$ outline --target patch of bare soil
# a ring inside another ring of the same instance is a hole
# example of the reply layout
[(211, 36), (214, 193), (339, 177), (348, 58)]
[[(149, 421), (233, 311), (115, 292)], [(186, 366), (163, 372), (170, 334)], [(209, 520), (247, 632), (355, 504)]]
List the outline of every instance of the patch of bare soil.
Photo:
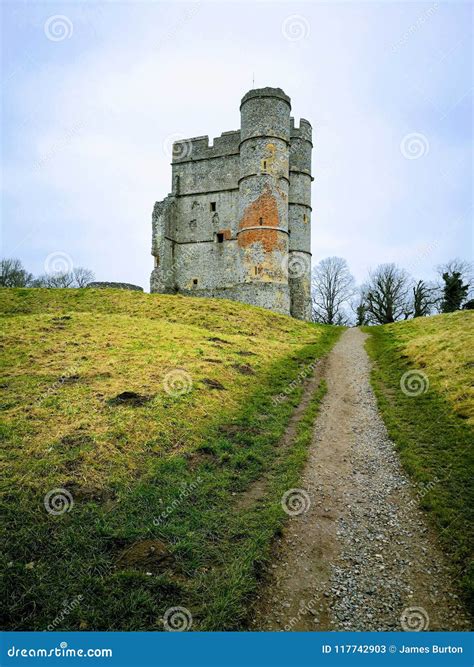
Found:
[(240, 373), (244, 375), (253, 375), (256, 373), (255, 372), (252, 367), (248, 364), (232, 364), (232, 367)]
[(120, 405), (141, 406), (152, 400), (152, 397), (150, 396), (141, 395), (135, 392), (131, 391), (124, 391), (108, 401), (112, 405)]
[(170, 567), (173, 563), (173, 557), (164, 543), (160, 540), (147, 539), (136, 542), (122, 551), (118, 557), (116, 563), (117, 569), (125, 570), (130, 569), (154, 573), (159, 573)]
[(263, 630), (398, 630), (402, 629), (467, 630), (470, 624), (451, 577), (449, 568), (423, 513), (418, 508), (413, 488), (401, 467), (398, 456), (382, 422), (369, 381), (370, 363), (364, 348), (365, 335), (356, 328), (345, 332), (328, 357), (326, 368), (328, 388), (316, 423), (311, 451), (300, 485), (309, 496), (311, 503), (308, 511), (297, 516), (290, 516), (282, 536), (275, 545), (274, 559), (267, 573), (265, 585), (249, 618), (249, 628)]

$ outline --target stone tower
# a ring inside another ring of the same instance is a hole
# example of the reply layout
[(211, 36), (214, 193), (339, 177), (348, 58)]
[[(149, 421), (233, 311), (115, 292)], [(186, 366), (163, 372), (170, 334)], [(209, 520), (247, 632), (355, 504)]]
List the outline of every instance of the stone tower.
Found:
[(310, 248), (311, 210), (311, 168), (312, 132), (310, 123), (302, 118), (298, 128), (290, 116), (291, 107), (290, 98), (278, 87), (250, 90), (241, 101), (241, 130), (222, 133), (210, 147), (208, 136), (182, 140), (173, 144), (172, 177), (172, 192), (162, 201), (155, 204), (152, 220), (153, 226), (152, 254), (155, 258), (155, 267), (151, 276), (151, 291), (233, 299), (309, 321), (311, 313), (310, 290), (311, 255)]

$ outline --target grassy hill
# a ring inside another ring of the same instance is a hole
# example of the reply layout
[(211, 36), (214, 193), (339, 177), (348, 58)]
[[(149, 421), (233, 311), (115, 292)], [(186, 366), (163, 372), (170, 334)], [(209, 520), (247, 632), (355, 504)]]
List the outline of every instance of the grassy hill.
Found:
[[(1, 500), (10, 547), (1, 556), (8, 617), (4, 624), (15, 629), (83, 629), (160, 630), (165, 610), (181, 605), (192, 612), (194, 629), (237, 629), (245, 615), (246, 602), (256, 589), (261, 566), (268, 555), (270, 542), (286, 517), (279, 503), (283, 493), (297, 483), (323, 387), (316, 392), (297, 427), (293, 447), (284, 449), (277, 446), (303, 391), (303, 380), (312, 362), (326, 353), (338, 337), (340, 329), (308, 324), (239, 303), (110, 290), (0, 289), (3, 338), (3, 403), (2, 450), (4, 487)], [(253, 502), (238, 502), (247, 488), (263, 475), (268, 477), (264, 495)], [(271, 400), (292, 385), (283, 401)]]
[(371, 334), (366, 346), (375, 363), (372, 376), (373, 384), (383, 416), (391, 437), (397, 445), (402, 462), (416, 483), (419, 502), (428, 512), (437, 529), (445, 548), (455, 565), (455, 576), (460, 580), (470, 604), (474, 604), (474, 568), (472, 558), (472, 546), (474, 542), (474, 495), (473, 491), (474, 463), (473, 445), (474, 441), (474, 312), (459, 312), (365, 329)]

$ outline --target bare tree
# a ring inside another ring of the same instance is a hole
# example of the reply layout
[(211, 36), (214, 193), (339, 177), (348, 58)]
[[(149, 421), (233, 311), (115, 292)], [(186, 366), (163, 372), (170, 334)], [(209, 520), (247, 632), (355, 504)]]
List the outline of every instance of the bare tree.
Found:
[(439, 277), (442, 278), (443, 274), (446, 273), (450, 274), (459, 273), (462, 281), (470, 282), (471, 286), (474, 282), (474, 263), (466, 260), (455, 258), (437, 266), (436, 270)]
[(34, 287), (62, 288), (69, 288), (74, 286), (75, 279), (73, 272), (55, 272), (43, 275), (38, 277), (34, 282)]
[(94, 280), (94, 273), (89, 269), (82, 267), (77, 267), (69, 272), (54, 272), (48, 273), (35, 277), (24, 269), (20, 260), (16, 259), (2, 259), (0, 263), (0, 287), (42, 287), (57, 288), (84, 287), (90, 282)]
[(0, 265), (0, 287), (25, 287), (31, 285), (33, 280), (33, 276), (23, 268), (22, 262), (18, 259), (12, 259), (6, 258), (1, 260)]
[(70, 272), (55, 272), (38, 276), (31, 284), (35, 287), (62, 288), (70, 288), (74, 287), (83, 288), (90, 282), (94, 280), (94, 273), (89, 269), (82, 267), (78, 267)]
[(313, 270), (312, 277), (312, 309), (314, 321), (329, 324), (345, 323), (348, 318), (344, 311), (344, 305), (347, 304), (354, 292), (355, 286), (354, 279), (349, 270), (346, 260), (338, 257), (323, 258)]
[(369, 281), (367, 285), (367, 311), (371, 321), (378, 324), (385, 324), (394, 322), (402, 318), (407, 319), (413, 311), (410, 305), (410, 277), (408, 273), (394, 264), (382, 264), (370, 273)]
[(49, 283), (51, 287), (60, 288), (69, 288), (74, 286), (74, 274), (71, 272), (57, 272), (51, 274), (49, 279)]
[(438, 302), (439, 298), (437, 287), (426, 283), (422, 280), (420, 280), (412, 287), (413, 299), (413, 317), (421, 317), (429, 315), (432, 311), (434, 307)]
[(73, 271), (74, 278), (75, 282), (75, 286), (79, 288), (83, 288), (87, 286), (87, 284), (93, 281), (95, 277), (94, 273), (92, 270), (82, 267), (76, 267)]
[(34, 278), (31, 286), (36, 288), (40, 288), (49, 287), (49, 275), (45, 274), (43, 274)]

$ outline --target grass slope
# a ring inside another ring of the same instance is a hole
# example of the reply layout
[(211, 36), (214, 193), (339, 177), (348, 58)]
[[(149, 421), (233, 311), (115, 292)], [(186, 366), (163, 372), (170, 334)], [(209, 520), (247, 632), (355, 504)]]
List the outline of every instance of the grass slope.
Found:
[[(310, 439), (311, 426), (324, 388), (320, 386), (299, 425), (294, 447), (279, 453), (277, 445), (303, 390), (302, 378), (310, 363), (328, 351), (341, 331), (336, 328), (313, 325), (233, 302), (110, 290), (2, 289), (0, 295), (3, 315), (3, 411), (2, 442), (3, 476), (7, 481), (1, 500), (9, 546), (1, 555), (7, 615), (4, 626), (16, 629), (160, 630), (165, 610), (180, 605), (191, 611), (194, 629), (235, 629), (240, 627), (273, 538), (286, 517), (279, 503), (283, 492), (296, 485)], [(252, 481), (270, 472), (265, 498), (240, 510), (235, 502)], [(65, 489), (74, 498), (71, 510), (55, 516), (45, 510), (44, 495), (55, 489)], [(127, 390), (145, 397), (142, 405), (118, 404), (112, 399)], [(271, 399), (294, 382), (286, 400), (278, 403)], [(189, 389), (183, 393), (167, 392), (167, 387)]]
[[(367, 343), (369, 353), (375, 362), (372, 375), (372, 380), (380, 408), (391, 437), (398, 447), (402, 462), (416, 483), (420, 506), (427, 510), (439, 533), (442, 542), (454, 565), (456, 575), (459, 579), (471, 607), (474, 601), (474, 571), (471, 548), (474, 543), (473, 488), (474, 397), (473, 388), (474, 351), (473, 340), (474, 312), (458, 312), (427, 318), (419, 318), (405, 322), (366, 329), (371, 335)], [(409, 379), (402, 381), (402, 375), (415, 370), (413, 385)], [(405, 393), (401, 389), (401, 383), (406, 387)]]

